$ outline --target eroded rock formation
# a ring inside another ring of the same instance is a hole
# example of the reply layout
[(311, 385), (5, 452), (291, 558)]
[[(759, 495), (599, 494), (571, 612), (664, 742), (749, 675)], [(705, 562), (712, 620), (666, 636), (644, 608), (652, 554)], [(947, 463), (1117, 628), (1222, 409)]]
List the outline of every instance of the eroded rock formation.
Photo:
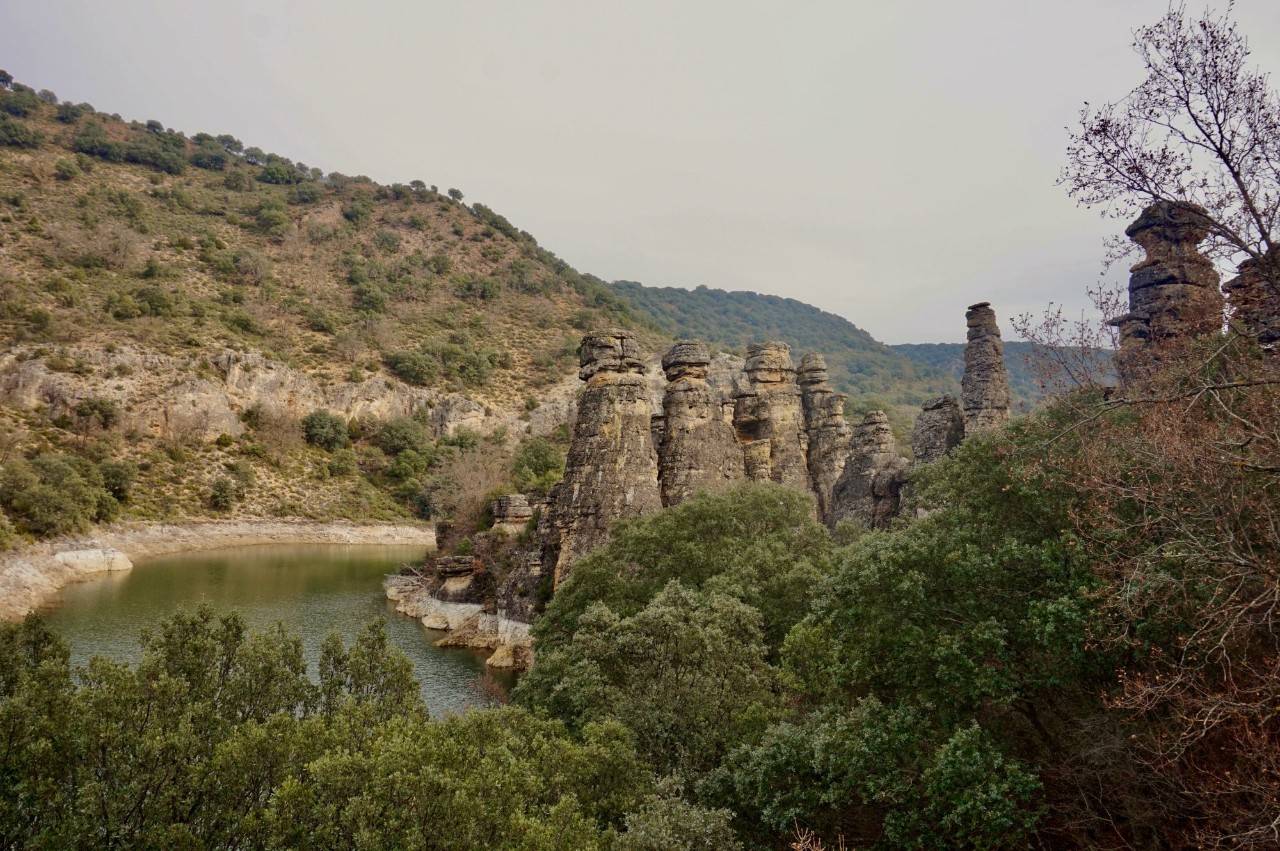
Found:
[[(768, 479), (781, 484), (801, 488), (810, 487), (806, 451), (807, 436), (805, 432), (800, 390), (796, 383), (796, 374), (787, 343), (774, 341), (749, 345), (744, 369), (750, 385), (740, 389), (735, 399), (734, 424), (739, 440), (745, 444), (768, 441)], [(757, 458), (755, 463), (748, 459), (749, 476), (754, 478), (764, 472)], [(754, 454), (762, 451), (755, 447)]]
[(533, 510), (525, 494), (509, 494), (498, 497), (491, 505), (490, 509), (493, 519), (492, 531), (510, 535), (517, 535), (524, 531), (533, 516)]
[(1238, 267), (1238, 275), (1224, 285), (1231, 313), (1233, 327), (1245, 334), (1255, 337), (1263, 346), (1274, 348), (1280, 345), (1280, 248), (1267, 253), (1261, 260), (1248, 259)]
[(544, 563), (553, 572), (555, 584), (563, 581), (572, 562), (606, 540), (609, 527), (619, 519), (643, 514), (661, 507), (657, 473), (657, 458), (651, 435), (651, 407), (644, 374), (644, 361), (634, 336), (627, 330), (614, 329), (586, 335), (579, 349), (579, 378), (587, 383), (580, 398), (563, 480), (554, 488), (548, 508), (548, 540), (544, 541)]
[(1144, 259), (1131, 268), (1129, 283), (1129, 311), (1109, 323), (1120, 329), (1120, 344), (1117, 365), (1123, 381), (1139, 378), (1160, 359), (1162, 349), (1175, 342), (1217, 331), (1222, 325), (1223, 300), (1219, 287), (1219, 277), (1210, 260), (1200, 253), (1198, 246), (1208, 233), (1208, 224), (1203, 210), (1198, 207), (1161, 201), (1147, 208), (1124, 232), (1145, 251)]
[(868, 413), (853, 432), (852, 448), (841, 475), (834, 488), (832, 501), (833, 508), (826, 522), (833, 528), (843, 521), (852, 521), (868, 528), (883, 528), (898, 515), (908, 462), (898, 453), (895, 439), (886, 414), (877, 410)]
[(983, 302), (969, 307), (966, 313), (967, 337), (961, 399), (966, 435), (1001, 426), (1009, 420), (1010, 394), (1006, 369), (1003, 356), (1003, 346), (995, 315), (989, 303)]
[(914, 424), (912, 436), (912, 449), (914, 461), (921, 464), (938, 460), (946, 455), (964, 439), (965, 423), (959, 404), (955, 398), (948, 394), (925, 402)]
[(662, 423), (653, 431), (658, 438), (659, 476), (663, 506), (675, 505), (701, 490), (714, 490), (744, 477), (744, 456), (732, 426), (723, 420), (721, 397), (708, 383), (707, 372), (711, 357), (706, 345), (695, 341), (679, 341), (663, 356), (662, 367), (668, 381), (663, 399), (663, 415), (654, 418)]
[(807, 445), (807, 459), (810, 481), (817, 498), (820, 516), (826, 518), (831, 511), (833, 490), (844, 468), (850, 449), (851, 430), (844, 417), (845, 395), (834, 391), (828, 382), (829, 376), (825, 359), (821, 354), (809, 353), (803, 355), (797, 377), (801, 390)]

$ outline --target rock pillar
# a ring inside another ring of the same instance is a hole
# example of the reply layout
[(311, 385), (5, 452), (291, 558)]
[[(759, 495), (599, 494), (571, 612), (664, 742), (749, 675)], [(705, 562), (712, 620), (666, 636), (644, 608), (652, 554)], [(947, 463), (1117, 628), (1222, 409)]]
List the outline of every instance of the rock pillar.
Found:
[(1242, 333), (1256, 338), (1264, 347), (1275, 348), (1280, 344), (1280, 247), (1264, 255), (1260, 260), (1250, 259), (1238, 266), (1238, 275), (1224, 285), (1231, 311), (1232, 326)]
[(962, 404), (966, 435), (1001, 426), (1009, 420), (1010, 394), (1001, 338), (994, 312), (986, 301), (969, 307), (966, 313), (967, 337), (964, 372), (962, 379)]
[(1120, 329), (1120, 343), (1117, 364), (1122, 380), (1140, 379), (1160, 362), (1161, 350), (1179, 341), (1218, 331), (1223, 321), (1223, 300), (1219, 287), (1219, 277), (1211, 261), (1199, 252), (1198, 245), (1208, 235), (1209, 225), (1203, 209), (1194, 206), (1161, 201), (1147, 208), (1124, 232), (1145, 251), (1145, 258), (1132, 268), (1129, 281), (1129, 311), (1109, 323)]
[(807, 463), (811, 485), (817, 497), (819, 514), (824, 520), (830, 515), (833, 489), (843, 470), (850, 448), (851, 431), (844, 417), (845, 395), (833, 391), (828, 382), (828, 373), (825, 360), (821, 354), (810, 353), (803, 356), (797, 376), (800, 387), (807, 442)]
[(701, 490), (715, 489), (744, 477), (744, 452), (737, 442), (733, 427), (724, 421), (719, 395), (706, 380), (711, 357), (705, 345), (694, 341), (679, 341), (667, 353), (661, 361), (668, 383), (664, 392), (661, 437), (658, 447), (659, 465), (658, 472), (663, 506), (676, 505)]
[(908, 462), (898, 454), (894, 437), (885, 412), (870, 411), (854, 431), (851, 451), (833, 491), (831, 515), (826, 522), (833, 528), (842, 521), (851, 521), (868, 528), (883, 528), (898, 515)]
[(915, 462), (919, 464), (931, 463), (945, 456), (963, 440), (965, 428), (964, 418), (957, 400), (948, 394), (925, 402), (915, 422), (912, 437), (912, 450)]
[[(806, 438), (800, 391), (795, 380), (795, 370), (791, 360), (789, 346), (781, 341), (749, 345), (744, 370), (750, 382), (750, 390), (741, 391), (735, 399), (734, 424), (739, 440), (745, 444), (766, 439), (769, 443), (769, 478), (778, 483), (805, 489), (810, 488), (806, 454)], [(748, 465), (758, 472), (761, 465), (748, 459)]]
[(563, 480), (554, 488), (549, 501), (544, 556), (557, 585), (564, 579), (574, 561), (606, 541), (609, 527), (618, 520), (661, 508), (657, 471), (657, 459), (651, 432), (651, 410), (643, 360), (634, 336), (627, 330), (613, 329), (585, 335), (579, 350), (580, 378), (587, 383), (579, 402)]

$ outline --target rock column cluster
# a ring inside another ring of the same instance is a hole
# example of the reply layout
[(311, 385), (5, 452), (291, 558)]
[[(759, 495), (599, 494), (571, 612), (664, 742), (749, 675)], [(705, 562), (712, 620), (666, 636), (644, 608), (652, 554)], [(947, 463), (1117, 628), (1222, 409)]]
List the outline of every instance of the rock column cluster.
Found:
[(610, 526), (619, 519), (643, 514), (661, 508), (656, 455), (651, 432), (651, 411), (642, 355), (632, 333), (618, 328), (586, 335), (579, 349), (580, 378), (587, 383), (580, 399), (563, 479), (551, 493), (543, 562), (551, 568), (558, 586), (575, 560), (605, 541)]
[(744, 454), (738, 443), (732, 426), (724, 421), (720, 398), (707, 381), (707, 369), (711, 359), (707, 346), (697, 341), (679, 341), (662, 358), (662, 367), (668, 380), (663, 399), (662, 427), (660, 432), (658, 474), (663, 506), (676, 505), (701, 490), (713, 490), (744, 477)]
[[(749, 346), (744, 370), (750, 387), (741, 389), (735, 399), (734, 425), (740, 440), (749, 447), (748, 473), (751, 478), (768, 479), (778, 483), (804, 489), (809, 488), (809, 474), (806, 454), (807, 442), (800, 392), (788, 344), (772, 341)], [(764, 450), (758, 445), (767, 441), (768, 457), (767, 475), (762, 463)]]
[(1000, 427), (1009, 420), (1010, 394), (1001, 338), (994, 312), (989, 303), (983, 302), (969, 307), (966, 313), (967, 337), (964, 372), (962, 379), (962, 403), (966, 434)]
[(1145, 375), (1172, 343), (1217, 331), (1222, 326), (1223, 300), (1219, 287), (1219, 277), (1210, 260), (1201, 254), (1198, 247), (1208, 233), (1208, 221), (1203, 210), (1196, 206), (1162, 201), (1147, 208), (1124, 232), (1145, 251), (1145, 258), (1132, 268), (1129, 281), (1129, 311), (1110, 321), (1120, 333), (1120, 350), (1116, 362), (1122, 380), (1131, 381)]
[(844, 416), (845, 395), (833, 391), (828, 382), (829, 376), (824, 356), (814, 353), (803, 355), (797, 376), (800, 387), (807, 440), (807, 456), (810, 481), (818, 501), (819, 516), (827, 518), (831, 511), (833, 490), (844, 468), (850, 449), (851, 432)]

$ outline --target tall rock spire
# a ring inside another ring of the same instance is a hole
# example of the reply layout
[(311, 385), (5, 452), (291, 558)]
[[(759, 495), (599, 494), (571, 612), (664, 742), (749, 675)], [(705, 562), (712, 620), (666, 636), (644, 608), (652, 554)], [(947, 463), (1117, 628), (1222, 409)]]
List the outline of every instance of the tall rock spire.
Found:
[(1239, 265), (1237, 276), (1224, 285), (1230, 307), (1233, 327), (1241, 332), (1256, 338), (1262, 345), (1273, 349), (1280, 345), (1280, 247), (1264, 255), (1260, 260), (1250, 259)]
[(657, 458), (651, 434), (651, 408), (643, 358), (632, 332), (618, 328), (586, 334), (579, 348), (580, 378), (587, 383), (579, 402), (563, 479), (550, 496), (544, 542), (544, 564), (553, 570), (557, 586), (565, 577), (574, 561), (606, 541), (609, 527), (618, 520), (661, 508), (657, 472)]
[(850, 448), (851, 431), (844, 417), (845, 395), (833, 391), (828, 382), (828, 371), (824, 357), (816, 352), (803, 355), (797, 375), (800, 388), (807, 440), (807, 459), (810, 481), (818, 500), (819, 515), (825, 520), (830, 514), (832, 507), (832, 492), (843, 470)]
[(720, 397), (707, 381), (710, 352), (700, 341), (678, 341), (661, 360), (668, 383), (664, 392), (661, 437), (658, 446), (659, 465), (658, 472), (663, 506), (676, 505), (699, 491), (716, 489), (744, 477), (744, 455), (731, 425), (724, 421)]
[(1001, 426), (1009, 420), (1010, 394), (1001, 338), (995, 315), (988, 302), (982, 302), (969, 307), (966, 313), (967, 337), (964, 372), (962, 379), (962, 404), (966, 435)]
[(735, 399), (734, 424), (741, 442), (748, 445), (748, 472), (759, 475), (762, 469), (759, 461), (762, 450), (758, 447), (752, 449), (750, 445), (758, 441), (768, 441), (768, 478), (779, 483), (806, 489), (810, 486), (806, 456), (806, 437), (799, 389), (797, 385), (789, 347), (786, 343), (774, 341), (749, 345), (744, 370), (750, 382), (750, 389), (741, 389)]

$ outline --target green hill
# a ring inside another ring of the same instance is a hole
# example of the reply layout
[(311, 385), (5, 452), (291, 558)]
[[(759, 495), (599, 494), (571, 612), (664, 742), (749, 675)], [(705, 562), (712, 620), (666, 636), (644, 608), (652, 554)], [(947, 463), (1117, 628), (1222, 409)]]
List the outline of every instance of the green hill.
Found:
[(700, 286), (692, 290), (672, 287), (650, 287), (627, 281), (615, 281), (609, 286), (638, 313), (676, 336), (699, 338), (739, 351), (752, 341), (779, 339), (788, 342), (797, 354), (812, 351), (825, 354), (834, 384), (849, 395), (855, 409), (874, 407), (916, 408), (924, 400), (943, 392), (958, 392), (958, 381), (947, 369), (918, 361), (882, 343), (846, 319), (794, 299), (742, 291), (727, 291)]

